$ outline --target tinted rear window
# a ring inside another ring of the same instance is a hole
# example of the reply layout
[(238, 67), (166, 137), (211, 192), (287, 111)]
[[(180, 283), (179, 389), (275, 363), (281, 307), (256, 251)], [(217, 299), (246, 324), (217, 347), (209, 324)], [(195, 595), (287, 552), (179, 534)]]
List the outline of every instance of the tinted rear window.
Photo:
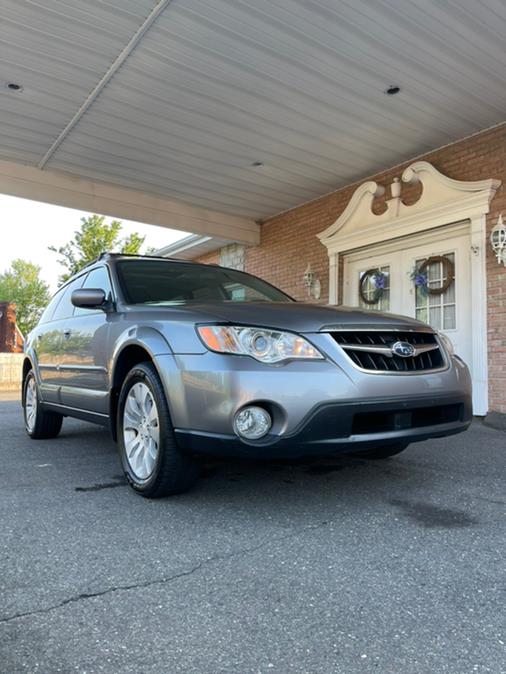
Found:
[(260, 279), (238, 271), (211, 266), (148, 260), (119, 261), (117, 265), (119, 278), (127, 303), (136, 304), (164, 305), (175, 304), (215, 302), (292, 301), (287, 295)]

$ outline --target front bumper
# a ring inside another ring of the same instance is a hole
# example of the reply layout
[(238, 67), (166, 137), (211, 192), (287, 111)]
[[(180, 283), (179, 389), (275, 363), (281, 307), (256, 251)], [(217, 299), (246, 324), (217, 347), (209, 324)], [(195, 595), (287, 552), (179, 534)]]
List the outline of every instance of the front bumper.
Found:
[[(184, 354), (157, 356), (157, 366), (166, 391), (172, 420), (180, 447), (191, 452), (269, 457), (299, 456), (310, 454), (326, 455), (338, 452), (372, 448), (380, 445), (415, 441), (448, 435), (466, 430), (472, 418), (471, 383), (468, 369), (459, 358), (451, 358), (446, 369), (436, 372), (397, 376), (393, 374), (372, 374), (358, 370), (336, 349), (327, 360), (291, 362), (275, 367), (265, 365), (245, 356), (230, 356), (208, 352), (204, 354)], [(233, 419), (238, 410), (252, 403), (267, 407), (273, 416), (274, 422), (270, 435), (251, 443), (239, 438), (233, 433)]]
[(181, 447), (194, 453), (213, 454), (231, 456), (248, 456), (258, 458), (284, 458), (314, 455), (323, 456), (353, 451), (365, 450), (396, 443), (408, 443), (460, 433), (467, 429), (472, 419), (471, 397), (458, 394), (427, 397), (397, 398), (328, 403), (313, 409), (293, 433), (281, 436), (269, 435), (257, 442), (246, 442), (231, 434), (217, 434), (176, 429), (176, 436)]

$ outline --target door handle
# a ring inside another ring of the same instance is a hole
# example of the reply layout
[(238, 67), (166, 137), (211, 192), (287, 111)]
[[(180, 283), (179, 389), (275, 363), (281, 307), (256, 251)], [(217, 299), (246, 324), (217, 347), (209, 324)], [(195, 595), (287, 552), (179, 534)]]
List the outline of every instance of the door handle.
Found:
[(67, 339), (70, 338), (71, 334), (71, 330), (69, 329), (65, 329), (63, 333), (65, 338)]

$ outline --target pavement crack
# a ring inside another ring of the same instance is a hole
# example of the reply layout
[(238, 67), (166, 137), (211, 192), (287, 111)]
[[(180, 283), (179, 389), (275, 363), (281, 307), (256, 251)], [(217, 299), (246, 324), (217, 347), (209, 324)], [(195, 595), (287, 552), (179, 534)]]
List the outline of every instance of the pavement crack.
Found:
[(253, 553), (270, 544), (294, 538), (299, 533), (311, 530), (316, 530), (328, 525), (329, 521), (324, 521), (317, 524), (308, 525), (281, 536), (265, 538), (255, 546), (240, 548), (224, 554), (216, 554), (208, 557), (189, 569), (169, 576), (122, 585), (113, 586), (95, 592), (81, 593), (67, 598), (56, 604), (46, 607), (18, 613), (0, 619), (0, 625), (20, 619), (49, 613), (65, 606), (85, 600), (102, 597), (117, 592), (123, 592), (155, 586), (168, 584), (179, 579), (190, 576), (206, 566), (218, 561), (223, 561), (233, 558)]
[(203, 561), (189, 570), (178, 573), (168, 577), (124, 585), (113, 586), (100, 591), (88, 593), (81, 593), (68, 598), (56, 604), (43, 608), (16, 614), (0, 619), (0, 624), (6, 623), (18, 619), (47, 613), (73, 603), (85, 600), (104, 596), (108, 594), (120, 591), (127, 591), (140, 588), (148, 587), (152, 585), (168, 583), (183, 577), (191, 575), (202, 567)]

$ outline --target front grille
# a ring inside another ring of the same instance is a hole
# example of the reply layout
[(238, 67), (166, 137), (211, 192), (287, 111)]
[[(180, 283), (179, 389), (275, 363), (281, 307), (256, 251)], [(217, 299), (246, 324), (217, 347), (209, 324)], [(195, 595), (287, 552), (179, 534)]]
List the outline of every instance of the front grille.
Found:
[[(347, 331), (331, 332), (332, 336), (356, 366), (369, 371), (406, 373), (440, 369), (444, 367), (445, 361), (435, 334), (428, 332), (411, 332), (383, 331)], [(392, 353), (391, 348), (398, 341), (408, 343), (415, 347), (416, 351), (415, 355), (406, 358)]]

